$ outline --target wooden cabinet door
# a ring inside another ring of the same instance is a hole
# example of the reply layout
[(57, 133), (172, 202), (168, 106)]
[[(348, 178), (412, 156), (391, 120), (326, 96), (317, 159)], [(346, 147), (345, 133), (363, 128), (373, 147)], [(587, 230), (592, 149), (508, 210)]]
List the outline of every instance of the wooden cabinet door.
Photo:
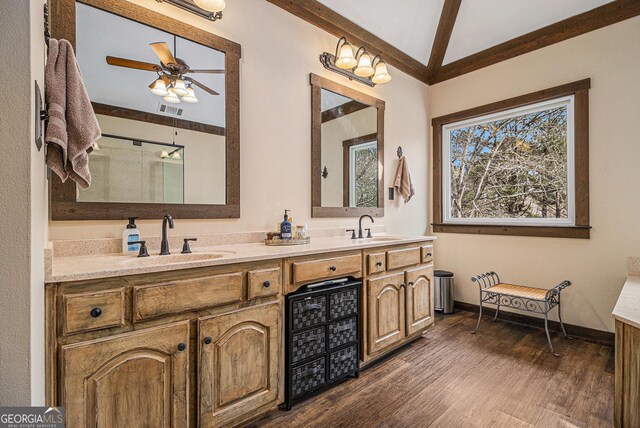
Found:
[(60, 350), (61, 368), (61, 402), (66, 412), (66, 427), (188, 427), (188, 403), (189, 353), (186, 347), (189, 343), (189, 322), (182, 322), (64, 346)]
[(279, 358), (280, 328), (280, 304), (275, 303), (242, 309), (219, 315), (199, 319), (199, 409), (199, 427), (216, 427), (234, 424), (252, 416), (252, 412), (263, 406), (276, 401), (278, 396), (279, 372), (280, 362)]
[(433, 322), (433, 266), (427, 266), (406, 271), (406, 323), (407, 335), (410, 335), (423, 329)]
[(401, 341), (405, 336), (405, 304), (404, 273), (397, 273), (368, 281), (368, 311), (367, 315), (369, 343), (369, 353), (376, 352)]

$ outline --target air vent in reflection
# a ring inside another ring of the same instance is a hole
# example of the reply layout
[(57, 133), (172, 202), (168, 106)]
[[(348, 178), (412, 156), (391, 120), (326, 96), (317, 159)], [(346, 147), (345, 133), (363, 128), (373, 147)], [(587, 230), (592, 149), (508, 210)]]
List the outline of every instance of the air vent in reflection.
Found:
[(182, 108), (170, 106), (162, 103), (158, 103), (158, 112), (168, 115), (173, 116), (182, 116), (184, 110)]

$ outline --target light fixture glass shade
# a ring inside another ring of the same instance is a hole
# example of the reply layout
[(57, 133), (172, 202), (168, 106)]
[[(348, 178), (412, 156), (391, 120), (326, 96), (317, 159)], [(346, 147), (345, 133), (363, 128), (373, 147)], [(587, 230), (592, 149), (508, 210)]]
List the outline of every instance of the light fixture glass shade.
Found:
[(167, 88), (164, 82), (161, 78), (159, 78), (150, 85), (150, 89), (153, 94), (160, 96), (165, 96), (169, 93), (168, 92)]
[(377, 64), (375, 68), (375, 72), (372, 78), (372, 82), (378, 84), (389, 82), (392, 78), (387, 69), (386, 62), (385, 64), (381, 59)]
[(195, 5), (209, 12), (221, 12), (226, 6), (225, 0), (194, 0)]
[(353, 49), (350, 44), (345, 42), (340, 49), (338, 58), (335, 60), (335, 64), (338, 68), (345, 69), (350, 69), (356, 66), (358, 61), (354, 58)]
[(184, 96), (188, 94), (185, 81), (183, 79), (177, 78), (173, 83), (173, 91), (176, 95), (180, 96)]
[(160, 157), (164, 159), (165, 158), (169, 157), (168, 151), (166, 150), (162, 150), (160, 156)]
[(374, 74), (374, 69), (371, 62), (371, 56), (367, 52), (363, 52), (360, 56), (357, 67), (354, 72), (357, 76), (364, 77), (368, 77)]
[(175, 151), (171, 157), (173, 158), (171, 159), (177, 159), (177, 160), (181, 159), (181, 156), (179, 152), (177, 151)]
[(168, 94), (162, 98), (166, 103), (176, 104), (180, 103), (180, 100), (176, 94), (173, 88), (169, 88), (168, 90)]
[(195, 94), (193, 89), (191, 87), (187, 88), (187, 95), (183, 96), (181, 100), (188, 103), (196, 103), (199, 101)]

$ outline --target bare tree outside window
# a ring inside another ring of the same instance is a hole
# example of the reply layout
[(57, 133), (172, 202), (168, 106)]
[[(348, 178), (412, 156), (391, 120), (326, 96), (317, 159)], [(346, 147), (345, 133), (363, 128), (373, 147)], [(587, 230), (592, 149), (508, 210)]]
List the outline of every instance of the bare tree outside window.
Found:
[(451, 130), (449, 135), (450, 147), (450, 188), (451, 218), (514, 218), (530, 219), (553, 218), (568, 219), (567, 130), (567, 105), (539, 111)]
[(375, 207), (378, 203), (378, 188), (377, 165), (378, 159), (377, 146), (368, 144), (368, 147), (354, 147), (353, 152), (355, 169), (354, 174), (354, 183), (352, 183), (355, 199), (354, 207)]

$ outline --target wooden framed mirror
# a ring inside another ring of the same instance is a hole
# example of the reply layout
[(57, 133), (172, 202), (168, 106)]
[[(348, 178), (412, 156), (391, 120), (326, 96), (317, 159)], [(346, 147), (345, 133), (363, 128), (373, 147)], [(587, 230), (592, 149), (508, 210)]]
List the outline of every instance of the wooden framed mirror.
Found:
[[(242, 50), (239, 44), (127, 1), (103, 0), (50, 0), (51, 29), (53, 38), (69, 40), (74, 47), (83, 78), (103, 135), (89, 156), (93, 185), (84, 191), (69, 179), (63, 183), (56, 174), (50, 174), (51, 220), (120, 220), (135, 216), (144, 219), (159, 219), (167, 212), (180, 219), (240, 218), (239, 61)], [(166, 94), (168, 85), (175, 87), (175, 94)], [(158, 88), (153, 87), (159, 80), (167, 84)]]
[(381, 218), (384, 214), (383, 168), (384, 164), (384, 118), (385, 102), (378, 99), (314, 74), (309, 74), (312, 91), (311, 113), (312, 119), (312, 150), (311, 163), (312, 217), (355, 217), (365, 214)]

